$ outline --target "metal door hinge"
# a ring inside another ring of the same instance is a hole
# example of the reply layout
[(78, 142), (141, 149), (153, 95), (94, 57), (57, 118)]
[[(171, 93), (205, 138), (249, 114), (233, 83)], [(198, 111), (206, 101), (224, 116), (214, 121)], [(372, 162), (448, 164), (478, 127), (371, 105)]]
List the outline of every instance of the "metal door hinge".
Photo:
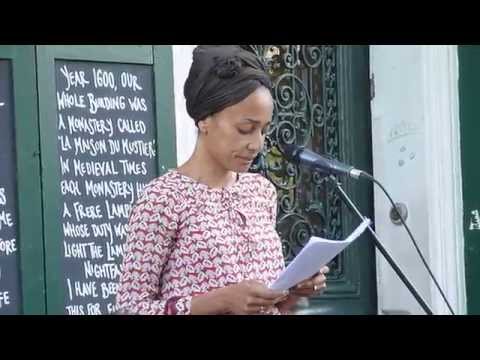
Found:
[(374, 73), (372, 73), (370, 79), (370, 100), (372, 101), (375, 97), (375, 82)]

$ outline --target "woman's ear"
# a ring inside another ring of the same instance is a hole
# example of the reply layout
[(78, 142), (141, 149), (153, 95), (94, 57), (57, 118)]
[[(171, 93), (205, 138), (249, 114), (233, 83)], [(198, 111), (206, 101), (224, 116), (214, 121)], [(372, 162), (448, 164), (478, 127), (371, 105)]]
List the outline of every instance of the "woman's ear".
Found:
[(204, 135), (207, 135), (208, 133), (209, 126), (211, 119), (210, 115), (209, 117), (206, 118), (198, 122), (198, 128), (200, 133)]

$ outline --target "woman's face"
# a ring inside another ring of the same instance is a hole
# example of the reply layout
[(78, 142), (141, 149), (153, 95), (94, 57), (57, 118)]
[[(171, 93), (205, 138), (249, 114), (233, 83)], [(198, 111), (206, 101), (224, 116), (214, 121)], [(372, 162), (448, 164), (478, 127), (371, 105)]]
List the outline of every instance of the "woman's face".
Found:
[(227, 170), (237, 172), (246, 172), (250, 167), (254, 159), (263, 147), (266, 132), (272, 118), (273, 112), (273, 100), (268, 89), (260, 87), (242, 101), (219, 112), (199, 122), (198, 126), (201, 132), (202, 141), (212, 159), (222, 167)]

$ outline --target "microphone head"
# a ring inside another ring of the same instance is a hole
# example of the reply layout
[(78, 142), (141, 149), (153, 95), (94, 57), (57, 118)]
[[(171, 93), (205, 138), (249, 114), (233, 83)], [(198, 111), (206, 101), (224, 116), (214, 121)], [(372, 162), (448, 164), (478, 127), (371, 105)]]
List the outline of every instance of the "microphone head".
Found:
[(304, 149), (303, 147), (293, 144), (286, 144), (283, 146), (284, 152), (284, 154), (287, 159), (294, 162), (298, 162), (298, 156), (300, 152)]

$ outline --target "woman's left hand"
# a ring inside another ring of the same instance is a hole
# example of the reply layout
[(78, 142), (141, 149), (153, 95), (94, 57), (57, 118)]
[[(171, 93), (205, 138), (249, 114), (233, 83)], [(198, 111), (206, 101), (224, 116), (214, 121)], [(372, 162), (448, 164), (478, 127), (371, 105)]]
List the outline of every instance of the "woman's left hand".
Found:
[(309, 297), (322, 291), (326, 288), (326, 278), (325, 274), (329, 273), (329, 269), (326, 265), (316, 274), (312, 277), (299, 283), (289, 291), (290, 295), (293, 295), (301, 297)]

